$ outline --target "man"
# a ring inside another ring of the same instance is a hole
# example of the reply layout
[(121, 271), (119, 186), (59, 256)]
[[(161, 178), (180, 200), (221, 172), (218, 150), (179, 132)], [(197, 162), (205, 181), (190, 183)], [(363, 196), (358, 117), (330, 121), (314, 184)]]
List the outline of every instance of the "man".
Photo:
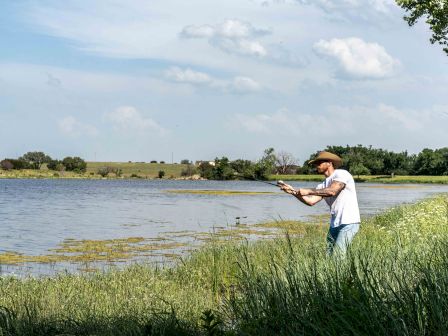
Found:
[(329, 206), (331, 218), (329, 231), (327, 237), (327, 251), (329, 255), (333, 254), (335, 249), (344, 254), (348, 246), (359, 229), (360, 223), (360, 217), (354, 180), (352, 176), (348, 171), (341, 169), (336, 169), (341, 166), (342, 162), (340, 157), (332, 153), (323, 151), (319, 153), (317, 157), (308, 163), (315, 166), (318, 173), (325, 175), (325, 180), (318, 185), (316, 189), (309, 189), (301, 188), (296, 190), (290, 185), (280, 182), (279, 183), (280, 188), (287, 193), (295, 196), (298, 200), (307, 205), (312, 206), (324, 199)]

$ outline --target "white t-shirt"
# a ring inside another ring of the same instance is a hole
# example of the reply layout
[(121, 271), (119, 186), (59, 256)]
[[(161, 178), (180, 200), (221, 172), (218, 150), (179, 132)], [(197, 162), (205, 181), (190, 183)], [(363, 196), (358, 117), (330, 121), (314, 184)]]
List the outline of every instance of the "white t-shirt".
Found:
[(341, 169), (336, 169), (333, 174), (326, 178), (322, 183), (318, 185), (316, 189), (321, 189), (329, 187), (334, 180), (345, 184), (345, 187), (337, 196), (324, 198), (326, 202), (330, 207), (331, 220), (330, 221), (330, 227), (336, 227), (342, 224), (347, 224), (360, 223), (360, 216), (356, 192), (354, 180), (352, 176), (348, 171)]

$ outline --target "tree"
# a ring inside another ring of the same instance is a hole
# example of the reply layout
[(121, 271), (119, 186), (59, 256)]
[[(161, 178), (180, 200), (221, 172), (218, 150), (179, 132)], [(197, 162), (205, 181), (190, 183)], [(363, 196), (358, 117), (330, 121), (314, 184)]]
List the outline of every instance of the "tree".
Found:
[(267, 148), (264, 152), (264, 154), (262, 158), (255, 164), (254, 172), (254, 176), (252, 177), (259, 179), (266, 179), (274, 172), (275, 168), (276, 157), (274, 152), (274, 148)]
[(51, 170), (58, 171), (64, 171), (66, 169), (61, 160), (52, 160), (47, 163), (47, 168)]
[(229, 180), (234, 179), (234, 171), (231, 166), (230, 163), (229, 159), (227, 157), (223, 157), (220, 159), (216, 158), (215, 161), (215, 165), (213, 169), (213, 178), (217, 180)]
[(349, 170), (352, 175), (357, 175), (358, 178), (358, 180), (360, 175), (370, 175), (370, 170), (361, 163), (354, 163), (350, 168), (350, 170)]
[(51, 161), (51, 158), (43, 152), (39, 152), (35, 151), (36, 152), (28, 152), (18, 159), (29, 163), (30, 167), (31, 167), (38, 170), (41, 168), (42, 164)]
[(190, 160), (187, 159), (183, 159), (183, 161), (182, 159), (180, 163), (183, 164), (190, 164)]
[(411, 27), (422, 17), (426, 17), (426, 22), (429, 26), (432, 32), (432, 36), (429, 41), (433, 44), (436, 42), (445, 47), (443, 49), (448, 56), (448, 0), (396, 0), (396, 3), (404, 9), (409, 14), (403, 18)]
[(65, 167), (67, 171), (84, 172), (86, 171), (87, 164), (86, 163), (82, 158), (78, 157), (65, 157), (62, 161), (62, 163)]
[(292, 154), (285, 151), (280, 151), (280, 152), (276, 154), (276, 161), (277, 171), (281, 174), (286, 174), (290, 172), (291, 168), (297, 164), (297, 160)]

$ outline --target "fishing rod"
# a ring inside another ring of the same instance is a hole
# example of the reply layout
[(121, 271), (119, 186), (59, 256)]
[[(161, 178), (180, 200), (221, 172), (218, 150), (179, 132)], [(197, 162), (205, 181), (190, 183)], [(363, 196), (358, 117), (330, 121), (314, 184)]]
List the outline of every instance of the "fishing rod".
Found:
[(284, 182), (280, 180), (275, 183), (258, 179), (253, 176), (246, 176), (244, 175), (242, 176), (238, 173), (234, 173), (235, 176), (245, 178), (243, 179), (247, 179), (263, 183), (278, 187), (279, 187), (279, 184), (284, 184)]

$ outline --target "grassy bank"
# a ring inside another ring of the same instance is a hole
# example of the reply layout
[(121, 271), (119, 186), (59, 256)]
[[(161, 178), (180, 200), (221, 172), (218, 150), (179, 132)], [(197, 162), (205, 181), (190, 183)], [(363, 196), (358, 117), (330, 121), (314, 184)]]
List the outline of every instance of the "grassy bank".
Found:
[[(392, 177), (387, 175), (382, 175), (378, 176), (372, 175), (361, 175), (359, 176), (355, 176), (355, 180), (358, 182), (383, 183), (425, 183), (444, 184), (448, 184), (448, 176), (396, 176)], [(277, 181), (275, 180), (294, 181), (308, 181), (319, 182), (323, 180), (322, 175), (271, 175), (268, 180)]]
[(305, 223), (290, 223), (284, 227), (295, 227), (293, 236), (247, 243), (237, 243), (217, 238), (172, 268), (157, 268), (135, 265), (122, 271), (114, 270), (82, 276), (65, 274), (52, 278), (32, 279), (0, 278), (0, 335), (261, 335), (333, 335), (338, 334), (353, 335), (446, 335), (448, 331), (448, 199), (446, 195), (426, 200), (414, 205), (401, 206), (363, 222), (362, 228), (345, 259), (327, 258), (324, 252), (326, 225), (313, 225)]
[(107, 167), (114, 169), (121, 170), (120, 177), (113, 173), (109, 174), (108, 178), (157, 178), (160, 170), (165, 172), (164, 178), (179, 178), (183, 169), (186, 169), (188, 165), (184, 164), (172, 164), (146, 163), (110, 162), (87, 162), (87, 169), (85, 173), (65, 172), (58, 172), (47, 169), (45, 165), (39, 170), (24, 169), (22, 170), (12, 170), (8, 171), (0, 169), (0, 178), (68, 178), (91, 179), (99, 179), (104, 178), (98, 173), (99, 169)]
[[(112, 169), (121, 170), (121, 175), (117, 177), (114, 173), (109, 174), (108, 178), (141, 178), (150, 179), (157, 178), (160, 170), (165, 172), (164, 178), (169, 179), (181, 177), (182, 170), (186, 169), (188, 165), (182, 164), (170, 164), (131, 162), (87, 162), (87, 170), (85, 173), (63, 172), (56, 172), (47, 169), (45, 165), (39, 170), (29, 170), (31, 169), (4, 171), (0, 169), (0, 178), (70, 178), (93, 179), (99, 179), (104, 178), (97, 172), (102, 168), (108, 167)], [(375, 176), (365, 175), (355, 176), (356, 182), (387, 183), (423, 183), (448, 184), (448, 176), (397, 176), (391, 177), (387, 175)], [(323, 179), (322, 175), (270, 175), (269, 180), (274, 181), (278, 180), (291, 181), (308, 181), (319, 182)]]

